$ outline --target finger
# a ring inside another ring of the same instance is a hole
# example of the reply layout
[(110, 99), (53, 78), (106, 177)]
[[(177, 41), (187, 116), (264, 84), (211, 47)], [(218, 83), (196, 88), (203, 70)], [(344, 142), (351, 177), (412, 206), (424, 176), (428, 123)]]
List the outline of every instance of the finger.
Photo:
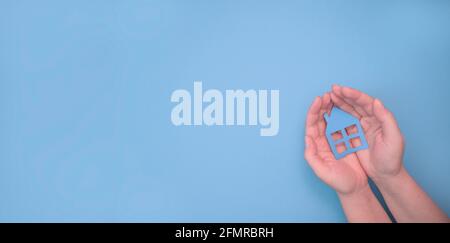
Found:
[(374, 109), (373, 107), (374, 114), (377, 119), (381, 124), (382, 128), (383, 140), (388, 141), (395, 141), (399, 139), (402, 139), (402, 136), (394, 115), (387, 109), (384, 106), (380, 100), (376, 99), (375, 98), (374, 105)]
[(341, 97), (337, 96), (335, 92), (333, 90), (333, 93), (331, 93), (331, 97), (332, 101), (335, 105), (343, 110), (348, 113), (359, 119), (361, 119), (361, 114), (356, 111), (353, 106), (352, 106), (346, 102)]
[(369, 116), (373, 115), (373, 103), (374, 99), (370, 96), (358, 90), (348, 87), (342, 87), (342, 93), (344, 97), (344, 99), (354, 106), (357, 111), (364, 116)]
[(332, 104), (331, 97), (329, 92), (328, 92), (324, 94), (322, 99), (321, 114), (322, 112), (321, 116), (323, 116), (323, 113), (328, 112), (331, 110)]
[(321, 107), (322, 102), (321, 97), (319, 97), (319, 96), (315, 98), (309, 109), (307, 114), (307, 118), (306, 122), (307, 126), (313, 125), (313, 124), (317, 122), (319, 115)]
[(340, 93), (336, 95), (339, 97), (346, 103), (353, 107), (354, 110), (363, 117), (369, 115), (360, 107), (355, 102), (355, 101), (344, 95), (344, 87), (340, 87)]
[(354, 106), (349, 103), (344, 96), (342, 91), (342, 87), (338, 85), (333, 85), (332, 88), (332, 100), (336, 105), (345, 111), (359, 118), (361, 118), (362, 114), (357, 111)]
[(318, 120), (319, 120), (321, 105), (322, 102), (320, 97), (316, 97), (309, 109), (306, 120), (306, 135), (313, 137), (314, 137), (318, 136), (317, 125)]
[(327, 168), (322, 160), (317, 153), (317, 149), (316, 145), (314, 141), (311, 137), (307, 136), (305, 136), (305, 151), (304, 155), (307, 162), (312, 169), (318, 177), (322, 178), (326, 172)]
[(322, 103), (319, 115), (318, 122), (318, 127), (319, 133), (324, 136), (325, 136), (325, 133), (326, 125), (324, 117), (323, 117), (325, 113), (329, 114), (330, 111), (332, 106), (331, 98), (329, 93), (325, 93), (322, 97)]

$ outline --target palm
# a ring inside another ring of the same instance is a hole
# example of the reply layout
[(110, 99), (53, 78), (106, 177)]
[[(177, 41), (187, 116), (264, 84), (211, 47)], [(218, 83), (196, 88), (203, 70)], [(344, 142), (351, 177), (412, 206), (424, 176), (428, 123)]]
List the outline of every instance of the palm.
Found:
[(306, 127), (306, 137), (307, 147), (305, 151), (305, 157), (317, 175), (326, 183), (341, 193), (348, 193), (356, 191), (366, 186), (367, 184), (367, 177), (361, 166), (357, 156), (353, 154), (347, 156), (339, 161), (335, 159), (330, 149), (325, 136), (325, 122), (323, 118), (323, 113), (327, 112), (331, 107), (330, 95), (325, 94), (323, 98), (317, 98), (311, 107), (308, 115)]

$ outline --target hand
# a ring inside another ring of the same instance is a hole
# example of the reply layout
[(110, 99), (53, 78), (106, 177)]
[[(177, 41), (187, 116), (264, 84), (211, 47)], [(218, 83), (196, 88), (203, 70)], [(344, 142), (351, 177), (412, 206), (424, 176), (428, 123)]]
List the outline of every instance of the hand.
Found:
[(365, 150), (361, 150), (356, 153), (366, 173), (374, 180), (397, 175), (403, 169), (402, 162), (404, 147), (404, 140), (393, 114), (385, 108), (381, 101), (373, 98), (366, 94), (351, 88), (334, 85), (332, 89), (331, 97), (334, 104), (353, 115), (359, 119), (369, 145), (369, 149)]
[(334, 85), (332, 89), (331, 98), (333, 103), (342, 109), (350, 113), (359, 119), (369, 145), (369, 149), (357, 151), (356, 154), (365, 172), (374, 180), (381, 192), (389, 208), (398, 222), (449, 222), (449, 218), (415, 181), (409, 174), (403, 166), (404, 140), (396, 121), (392, 113), (384, 107), (381, 101), (359, 91), (351, 88)]
[[(326, 93), (323, 97), (316, 97), (307, 114), (305, 143), (306, 145), (305, 154), (305, 158), (317, 176), (327, 184), (333, 188), (339, 193), (344, 195), (356, 193), (367, 189), (368, 185), (368, 179), (364, 171), (356, 154), (350, 154), (338, 161), (335, 158), (329, 147), (325, 134), (325, 130), (326, 124), (322, 114), (330, 111), (332, 106), (330, 94)], [(338, 150), (343, 148), (338, 148)]]

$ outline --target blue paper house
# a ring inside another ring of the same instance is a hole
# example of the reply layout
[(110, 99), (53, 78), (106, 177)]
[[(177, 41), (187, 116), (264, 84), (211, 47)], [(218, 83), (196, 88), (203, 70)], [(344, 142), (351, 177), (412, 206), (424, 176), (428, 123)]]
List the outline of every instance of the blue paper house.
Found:
[[(330, 147), (336, 159), (340, 159), (351, 153), (368, 148), (368, 144), (364, 135), (363, 130), (358, 119), (334, 106), (329, 116), (326, 112), (324, 115), (327, 124), (326, 127), (326, 136)], [(338, 152), (337, 147), (341, 145), (345, 145), (345, 150), (340, 153)], [(359, 138), (360, 143), (356, 144), (360, 146), (353, 146), (351, 142), (356, 143)]]

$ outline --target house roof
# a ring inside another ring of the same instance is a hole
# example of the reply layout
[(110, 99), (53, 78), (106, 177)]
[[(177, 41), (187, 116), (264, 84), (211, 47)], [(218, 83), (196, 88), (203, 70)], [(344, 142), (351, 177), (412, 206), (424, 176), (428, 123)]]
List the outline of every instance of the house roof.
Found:
[(334, 132), (338, 130), (340, 130), (346, 127), (350, 126), (359, 122), (356, 118), (340, 109), (335, 106), (331, 109), (331, 114), (329, 115), (325, 112), (324, 117), (327, 123), (327, 127), (326, 128), (327, 132)]

